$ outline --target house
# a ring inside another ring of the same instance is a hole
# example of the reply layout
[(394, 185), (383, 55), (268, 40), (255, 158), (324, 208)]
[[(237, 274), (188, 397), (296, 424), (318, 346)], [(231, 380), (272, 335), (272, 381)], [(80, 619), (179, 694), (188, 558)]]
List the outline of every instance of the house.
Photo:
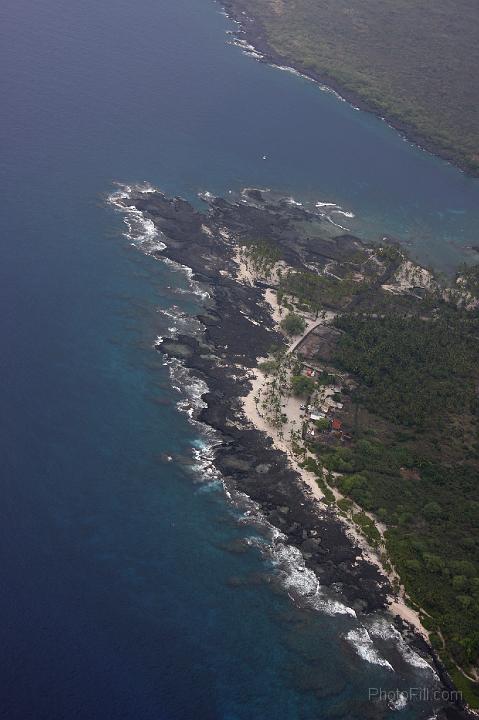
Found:
[(341, 393), (341, 388), (340, 388), (333, 386), (327, 386), (323, 388), (323, 393), (325, 397), (332, 397), (336, 395), (340, 395)]
[(334, 408), (338, 408), (338, 404), (333, 401), (331, 397), (326, 397), (320, 404), (320, 408), (323, 413), (327, 413)]
[(302, 363), (304, 370), (309, 369), (315, 371), (316, 374), (320, 375), (322, 371), (322, 368), (317, 365), (310, 362), (304, 362)]
[(337, 420), (336, 418), (332, 420), (332, 424), (331, 427), (333, 431), (341, 431), (342, 427), (342, 423), (338, 418)]
[[(310, 415), (310, 422), (307, 427), (306, 433), (307, 437), (315, 440), (327, 438), (329, 433), (325, 435), (330, 428), (329, 420), (322, 413), (316, 412), (312, 412)], [(321, 423), (318, 421), (322, 421)]]

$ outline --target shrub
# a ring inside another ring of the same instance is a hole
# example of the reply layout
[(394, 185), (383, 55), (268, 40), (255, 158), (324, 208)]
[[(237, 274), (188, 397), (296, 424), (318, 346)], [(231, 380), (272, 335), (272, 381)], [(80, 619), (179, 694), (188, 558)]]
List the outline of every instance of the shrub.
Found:
[(315, 387), (315, 383), (313, 379), (302, 375), (294, 375), (291, 380), (291, 385), (292, 391), (295, 396), (301, 396), (305, 397), (310, 395)]
[(376, 526), (372, 520), (363, 512), (353, 514), (353, 520), (361, 529), (368, 541), (373, 547), (377, 548), (381, 541), (381, 536)]
[(458, 575), (462, 575), (468, 578), (472, 578), (476, 576), (476, 569), (475, 564), (467, 560), (454, 560), (449, 562), (449, 566), (452, 571)]
[(443, 514), (443, 511), (441, 507), (437, 502), (431, 501), (424, 506), (423, 511), (424, 516), (429, 520), (433, 521), (441, 518)]
[(436, 555), (429, 553), (424, 553), (423, 558), (425, 563), (428, 570), (434, 573), (441, 574), (444, 568), (444, 564), (440, 557)]
[(338, 500), (337, 504), (340, 509), (344, 512), (348, 514), (352, 510), (353, 504), (351, 500), (347, 498), (342, 498)]
[(306, 325), (304, 320), (298, 315), (290, 311), (287, 316), (281, 321), (281, 327), (289, 336), (300, 335), (305, 329)]
[(278, 365), (277, 361), (272, 360), (268, 360), (263, 362), (258, 365), (259, 371), (260, 369), (263, 373), (268, 374), (277, 370), (278, 369)]

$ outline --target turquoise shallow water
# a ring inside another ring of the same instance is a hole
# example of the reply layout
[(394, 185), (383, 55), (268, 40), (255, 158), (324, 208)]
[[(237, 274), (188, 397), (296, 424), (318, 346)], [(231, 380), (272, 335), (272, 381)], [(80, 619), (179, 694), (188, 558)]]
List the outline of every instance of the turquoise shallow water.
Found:
[[(181, 396), (171, 389), (168, 369), (152, 347), (155, 337), (177, 321), (161, 312), (175, 305), (188, 315), (199, 306), (184, 275), (139, 253), (122, 234), (122, 218), (103, 202), (114, 181), (145, 181), (192, 198), (201, 188), (221, 192), (247, 185), (271, 186), (302, 199), (338, 202), (357, 215), (353, 221), (363, 232), (399, 234), (425, 257), (450, 268), (463, 254), (462, 246), (473, 244), (479, 209), (477, 183), (405, 143), (380, 122), (359, 113), (303, 80), (256, 63), (225, 43), (228, 22), (208, 0), (150, 0), (71, 4), (6, 0), (1, 9), (2, 98), (0, 175), (2, 188), (0, 288), (2, 353), (1, 414), (1, 610), (2, 717), (10, 718), (268, 718), (369, 717), (368, 686), (407, 687), (430, 679), (398, 657), (394, 643), (360, 637), (355, 644), (376, 661), (362, 660), (346, 635), (359, 627), (349, 616), (302, 612), (261, 576), (272, 577), (272, 562), (254, 546), (238, 554), (232, 541), (258, 536), (258, 528), (238, 523), (242, 513), (226, 502), (221, 488), (177, 463), (164, 463), (162, 453), (190, 455), (203, 436), (175, 406)], [(408, 706), (401, 717), (428, 716), (430, 705)], [(388, 656), (394, 669), (377, 664)]]

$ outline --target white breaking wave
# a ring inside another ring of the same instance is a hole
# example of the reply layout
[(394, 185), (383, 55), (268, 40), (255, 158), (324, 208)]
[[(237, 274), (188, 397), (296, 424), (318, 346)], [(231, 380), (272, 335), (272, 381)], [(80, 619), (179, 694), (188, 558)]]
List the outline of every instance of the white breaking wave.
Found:
[[(193, 469), (206, 488), (222, 487), (227, 497), (242, 513), (241, 522), (259, 527), (262, 536), (255, 535), (247, 538), (246, 542), (259, 548), (265, 558), (272, 562), (277, 577), (293, 601), (330, 616), (341, 615), (357, 618), (354, 610), (326, 593), (313, 571), (307, 568), (302, 554), (296, 547), (286, 544), (286, 537), (275, 527), (268, 522), (255, 502), (243, 493), (228, 488), (221, 473), (214, 465), (216, 449), (221, 440), (217, 432), (197, 419), (199, 412), (208, 406), (202, 396), (210, 390), (204, 381), (194, 376), (181, 360), (169, 357), (164, 364), (168, 366), (172, 386), (182, 397), (177, 403), (178, 410), (186, 415), (201, 436), (192, 449), (194, 461)], [(133, 194), (156, 192), (156, 188), (146, 184), (133, 186), (122, 185), (108, 199), (111, 205), (123, 213), (126, 230), (125, 235), (135, 247), (149, 255), (165, 249), (167, 245), (159, 239), (160, 235), (153, 222), (140, 211), (127, 204)], [(405, 660), (416, 667), (432, 670), (429, 664), (407, 646), (399, 632), (389, 623), (378, 621), (370, 627), (370, 635), (364, 626), (348, 631), (346, 638), (354, 647), (360, 657), (366, 661), (393, 670), (392, 666), (376, 649), (371, 636), (395, 641)], [(174, 307), (158, 310), (174, 323), (167, 330), (174, 336), (181, 332), (203, 331), (203, 326), (178, 308)], [(211, 296), (193, 278), (192, 269), (162, 256), (162, 261), (174, 270), (183, 272), (187, 276), (192, 292), (205, 300)], [(333, 202), (317, 202), (316, 206), (327, 219), (337, 225), (330, 217), (331, 211), (348, 217), (355, 217)], [(402, 697), (396, 701), (394, 709), (403, 709)], [(207, 191), (201, 195), (206, 201), (215, 197)], [(154, 345), (160, 344), (163, 338), (158, 336)], [(292, 197), (287, 202), (300, 206)]]
[(356, 612), (351, 608), (337, 600), (328, 597), (321, 587), (317, 577), (314, 572), (306, 567), (303, 555), (296, 547), (277, 541), (270, 546), (271, 558), (282, 580), (282, 583), (294, 600), (300, 600), (310, 607), (328, 615), (348, 615), (356, 618)]
[(204, 300), (211, 298), (210, 294), (199, 282), (194, 279), (194, 273), (191, 267), (182, 264), (169, 258), (165, 257), (160, 259), (175, 271), (181, 272), (187, 277), (189, 285), (189, 290), (187, 290), (180, 288), (175, 289), (175, 292), (182, 293), (188, 292), (197, 296)]
[[(158, 189), (145, 183), (140, 185), (134, 185), (118, 184), (120, 188), (108, 197), (108, 202), (124, 215), (123, 221), (127, 229), (124, 235), (130, 240), (132, 245), (148, 255), (156, 255), (167, 247), (166, 238), (163, 233), (159, 232), (152, 220), (146, 217), (143, 212), (128, 203), (134, 194), (145, 194), (158, 192)], [(210, 297), (209, 292), (197, 281), (193, 277), (193, 270), (189, 267), (165, 257), (160, 256), (159, 259), (173, 269), (186, 275), (190, 289), (175, 288), (175, 292), (182, 293), (190, 293), (199, 297), (204, 301)], [(210, 193), (205, 193), (205, 195), (212, 197)]]
[(344, 210), (339, 204), (332, 202), (327, 202), (317, 201), (314, 206), (319, 210), (319, 215), (338, 228), (347, 232), (351, 232), (350, 228), (344, 226), (334, 220), (332, 216), (333, 214), (340, 215), (351, 219), (355, 218), (355, 214), (348, 210)]
[[(177, 404), (178, 409), (188, 416), (189, 420), (203, 435), (191, 452), (195, 460), (193, 468), (207, 488), (222, 487), (227, 497), (243, 513), (239, 522), (257, 527), (261, 532), (246, 539), (247, 544), (258, 548), (266, 559), (273, 563), (276, 576), (293, 601), (330, 616), (344, 615), (356, 619), (356, 612), (340, 601), (329, 596), (321, 586), (315, 573), (306, 567), (304, 558), (299, 549), (285, 543), (286, 536), (277, 528), (268, 522), (257, 504), (243, 493), (228, 489), (221, 473), (215, 466), (214, 461), (217, 446), (222, 442), (215, 430), (195, 419), (200, 410), (208, 406), (202, 396), (209, 390), (208, 386), (203, 380), (196, 378), (180, 360), (170, 359), (168, 363), (172, 385), (183, 397)], [(409, 647), (394, 626), (385, 619), (377, 617), (368, 629), (363, 626), (350, 630), (345, 637), (364, 661), (383, 667), (391, 671), (395, 670), (390, 662), (380, 654), (373, 641), (374, 637), (393, 642), (406, 662), (415, 667), (434, 673), (430, 665)], [(401, 711), (406, 705), (406, 698), (399, 696), (390, 707)], [(269, 538), (264, 536), (265, 530)]]
[(207, 406), (201, 396), (209, 390), (207, 384), (202, 380), (192, 375), (189, 369), (179, 360), (174, 358), (167, 361), (172, 387), (184, 397), (176, 403), (178, 410), (187, 416), (190, 422), (199, 432), (201, 437), (194, 444), (192, 454), (195, 461), (193, 469), (203, 482), (209, 485), (224, 485), (222, 475), (216, 468), (214, 464), (215, 450), (221, 441), (218, 435), (214, 429), (196, 419), (199, 411)]
[(171, 338), (176, 338), (180, 334), (187, 334), (197, 337), (203, 333), (204, 328), (201, 322), (195, 318), (181, 310), (178, 306), (174, 305), (167, 308), (159, 308), (158, 313), (166, 318), (173, 323), (168, 328)]
[(263, 59), (264, 55), (256, 49), (253, 45), (249, 44), (246, 40), (236, 37), (233, 35), (231, 40), (228, 41), (228, 44), (235, 46), (241, 49), (244, 54), (259, 60)]
[(202, 191), (198, 193), (198, 197), (206, 202), (208, 202), (212, 201), (216, 199), (215, 195), (209, 191)]
[[(176, 294), (185, 295), (194, 295), (199, 297), (203, 299), (207, 299), (211, 297), (209, 292), (206, 290), (201, 288), (198, 282), (193, 280), (191, 284), (193, 286), (187, 289), (185, 288), (175, 288), (173, 289)], [(195, 287), (193, 285), (194, 282), (197, 287)]]
[(368, 627), (370, 636), (393, 642), (404, 660), (410, 665), (417, 668), (425, 670), (436, 676), (435, 672), (431, 665), (408, 645), (400, 633), (394, 625), (385, 618), (378, 617)]
[(291, 205), (293, 206), (302, 207), (303, 205), (303, 203), (295, 200), (292, 196), (287, 198), (286, 197), (286, 202)]
[[(393, 670), (391, 663), (381, 656), (374, 644), (374, 638), (385, 641), (399, 653), (404, 661), (411, 666), (426, 672), (438, 679), (433, 667), (407, 644), (399, 631), (395, 628), (393, 624), (384, 617), (376, 617), (371, 621), (365, 621), (365, 625), (350, 631), (346, 636), (347, 640), (353, 645), (359, 656), (371, 663)], [(406, 699), (400, 696), (394, 704), (394, 709), (403, 709)]]
[(144, 213), (128, 203), (133, 194), (145, 194), (156, 192), (156, 189), (147, 183), (140, 185), (119, 185), (119, 189), (108, 196), (108, 202), (123, 214), (123, 221), (127, 229), (124, 235), (130, 240), (132, 245), (140, 249), (146, 254), (152, 254), (160, 252), (166, 248), (166, 244), (160, 239), (160, 234), (151, 219), (145, 217)]
[(360, 657), (367, 662), (384, 667), (392, 671), (393, 667), (386, 659), (381, 656), (375, 647), (373, 641), (365, 627), (359, 627), (348, 632), (346, 638), (354, 648)]
[(223, 480), (221, 474), (214, 465), (216, 442), (212, 439), (204, 439), (199, 446), (192, 449), (192, 453), (195, 460), (193, 468), (196, 473), (210, 486), (223, 486)]
[(340, 214), (348, 218), (352, 218), (351, 219), (355, 217), (354, 213), (353, 213), (349, 211), (345, 211), (341, 209), (335, 209), (331, 211), (333, 213)]
[[(208, 385), (201, 379), (194, 376), (181, 360), (173, 358), (164, 360), (169, 369), (172, 387), (183, 396), (177, 403), (178, 410), (187, 415), (190, 422), (200, 431), (201, 439), (191, 451), (196, 462), (193, 468), (207, 484), (221, 484), (228, 498), (243, 513), (238, 522), (258, 527), (261, 531), (261, 537), (256, 535), (247, 539), (248, 544), (258, 547), (265, 558), (271, 562), (275, 568), (277, 578), (293, 600), (327, 615), (345, 615), (356, 618), (356, 614), (353, 609), (326, 594), (313, 571), (306, 568), (304, 559), (299, 549), (284, 542), (286, 538), (279, 529), (268, 522), (256, 503), (243, 493), (236, 491), (231, 491), (227, 488), (222, 475), (214, 465), (215, 451), (221, 440), (216, 431), (196, 419), (200, 411), (207, 406), (202, 396), (209, 391)], [(270, 539), (264, 537), (265, 530)]]
[(334, 95), (338, 100), (342, 102), (346, 102), (345, 98), (344, 98), (336, 91), (332, 88), (322, 83), (306, 74), (302, 73), (294, 68), (289, 66), (284, 66), (273, 63), (271, 63), (271, 67), (275, 68), (282, 71), (289, 73), (295, 76), (303, 79), (313, 83), (322, 91)]
[(169, 370), (172, 387), (184, 397), (178, 401), (177, 406), (179, 410), (187, 415), (193, 421), (200, 411), (208, 406), (201, 396), (209, 391), (207, 385), (202, 379), (194, 377), (186, 366), (178, 359), (172, 358), (166, 361)]
[(397, 699), (390, 701), (390, 705), (391, 709), (398, 711), (402, 710), (406, 708), (408, 699), (407, 694), (403, 692), (398, 694)]

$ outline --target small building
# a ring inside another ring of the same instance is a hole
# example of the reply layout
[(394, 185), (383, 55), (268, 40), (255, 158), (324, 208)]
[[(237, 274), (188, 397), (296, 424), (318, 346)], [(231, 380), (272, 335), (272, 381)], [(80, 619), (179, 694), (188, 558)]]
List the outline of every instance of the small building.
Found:
[(316, 374), (320, 375), (322, 372), (322, 368), (316, 364), (311, 362), (304, 362), (302, 363), (303, 367), (306, 371), (306, 369), (314, 370)]
[(310, 415), (310, 420), (315, 421), (317, 421), (325, 418), (325, 416), (323, 413), (317, 412), (311, 412)]
[(335, 404), (330, 397), (326, 397), (320, 404), (319, 406), (322, 412), (326, 414), (334, 407), (335, 407)]
[(332, 420), (332, 424), (331, 427), (333, 431), (341, 431), (342, 427), (342, 423), (339, 419), (335, 418)]

